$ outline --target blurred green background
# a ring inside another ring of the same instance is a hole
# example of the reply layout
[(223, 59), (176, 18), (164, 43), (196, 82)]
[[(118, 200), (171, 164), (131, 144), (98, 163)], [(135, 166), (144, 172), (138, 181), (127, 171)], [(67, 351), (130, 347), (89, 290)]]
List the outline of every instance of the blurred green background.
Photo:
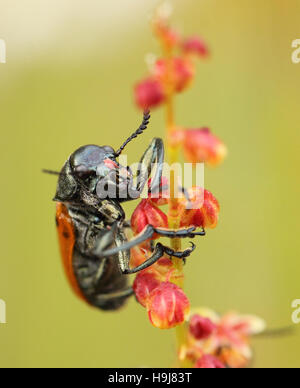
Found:
[[(66, 282), (61, 266), (54, 222), (54, 205), (51, 201), (55, 191), (56, 178), (40, 174), (42, 168), (60, 169), (70, 153), (83, 144), (93, 143), (119, 146), (140, 121), (140, 114), (133, 104), (132, 85), (146, 74), (145, 54), (159, 51), (149, 27), (149, 16), (157, 3), (153, 0), (88, 0), (84, 1), (66, 0), (0, 0), (0, 37), (7, 43), (7, 64), (0, 64), (1, 192), (1, 242), (0, 297), (7, 302), (7, 325), (0, 325), (0, 367), (166, 367), (172, 365), (174, 354), (174, 333), (154, 329), (147, 320), (145, 310), (132, 300), (125, 309), (116, 313), (103, 313), (88, 307), (73, 296)], [(177, 99), (177, 123), (191, 127), (208, 126), (227, 143), (230, 153), (224, 165), (215, 170), (206, 169), (206, 187), (214, 193), (221, 203), (222, 209), (219, 227), (198, 243), (198, 250), (186, 267), (186, 291), (194, 306), (208, 306), (220, 312), (234, 309), (244, 313), (253, 313), (263, 317), (271, 328), (291, 325), (292, 300), (300, 298), (299, 223), (300, 65), (291, 63), (292, 41), (300, 37), (300, 0), (185, 0), (171, 2), (175, 5), (174, 22), (185, 34), (199, 34), (207, 40), (212, 50), (211, 60), (199, 63), (197, 78), (193, 88)], [(292, 336), (254, 340), (255, 355), (254, 365), (258, 367), (300, 367), (300, 338), (297, 332)], [(132, 162), (137, 160), (151, 137), (164, 135), (163, 112), (159, 110), (153, 112), (151, 130), (127, 148)], [(127, 207), (128, 215), (133, 210), (133, 204)]]

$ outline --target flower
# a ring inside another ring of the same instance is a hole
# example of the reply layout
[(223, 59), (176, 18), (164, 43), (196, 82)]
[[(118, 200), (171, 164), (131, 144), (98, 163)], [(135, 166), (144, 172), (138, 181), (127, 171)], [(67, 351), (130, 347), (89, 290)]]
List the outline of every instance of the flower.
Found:
[(264, 331), (266, 326), (264, 321), (258, 317), (245, 315), (245, 316), (233, 312), (227, 314), (221, 318), (218, 325), (218, 329), (215, 341), (220, 351), (220, 357), (226, 365), (232, 368), (242, 368), (248, 365), (249, 360), (252, 358), (252, 351), (249, 345), (249, 337), (252, 335), (258, 334)]
[(185, 157), (188, 161), (195, 164), (202, 162), (206, 163), (211, 166), (217, 166), (223, 161), (227, 154), (227, 149), (223, 142), (216, 137), (211, 132), (209, 128), (202, 128), (200, 129), (189, 129), (184, 132), (184, 141), (183, 145)]
[(206, 339), (212, 335), (215, 331), (217, 327), (209, 318), (204, 318), (197, 314), (196, 314), (191, 317), (189, 324), (189, 328), (190, 332), (193, 336), (195, 338), (198, 340)]
[(154, 27), (154, 31), (157, 36), (163, 44), (167, 49), (172, 49), (178, 45), (179, 45), (181, 41), (181, 37), (178, 31), (168, 25), (161, 20), (156, 20), (153, 25)]
[(162, 329), (169, 329), (183, 323), (190, 310), (190, 304), (188, 299), (181, 288), (170, 282), (163, 282), (150, 293), (147, 304), (147, 308), (150, 321), (156, 327)]
[(168, 143), (170, 146), (171, 147), (175, 149), (178, 148), (183, 145), (185, 137), (185, 129), (181, 127), (177, 127), (177, 128), (173, 130), (169, 135), (168, 133)]
[(160, 285), (160, 281), (157, 276), (157, 273), (150, 271), (144, 271), (140, 273), (139, 273), (136, 278), (133, 285), (133, 289), (135, 293), (137, 299), (140, 304), (144, 307), (146, 307), (149, 299), (150, 293)]
[[(164, 213), (154, 204), (150, 201), (146, 199), (142, 200), (133, 213), (131, 220), (132, 231), (136, 234), (138, 234), (144, 230), (147, 225), (151, 225), (158, 228), (168, 228), (168, 218), (165, 213)], [(154, 235), (152, 239), (158, 238), (159, 237)]]
[(224, 369), (225, 367), (223, 363), (217, 358), (213, 356), (209, 355), (205, 355), (198, 359), (198, 360), (194, 366), (194, 368), (209, 369)]
[(193, 226), (212, 229), (216, 227), (219, 219), (220, 206), (217, 200), (211, 192), (202, 188), (198, 187), (194, 187), (188, 190), (189, 201), (186, 199), (181, 200), (180, 225), (183, 227)]
[[(152, 291), (159, 286), (162, 282), (174, 282), (174, 283), (183, 277), (183, 273), (174, 268), (172, 261), (168, 256), (163, 256), (158, 262), (154, 264), (150, 267), (137, 274), (136, 278), (134, 282), (133, 287), (137, 299), (140, 304), (145, 307)], [(145, 245), (142, 247), (134, 247), (131, 251), (131, 260), (130, 262), (131, 266), (137, 266), (141, 264), (152, 255), (151, 247), (148, 242), (148, 249)]]
[(154, 31), (157, 37), (160, 41), (164, 45), (166, 49), (171, 49), (180, 43), (181, 39), (180, 34), (173, 28), (169, 24), (169, 20), (172, 13), (172, 7), (170, 3), (165, 2), (158, 7), (156, 11), (152, 22)]
[(136, 103), (140, 108), (144, 110), (155, 107), (159, 106), (160, 104), (164, 102), (165, 96), (164, 92), (163, 87), (159, 81), (152, 77), (150, 77), (136, 84), (134, 92), (135, 92), (135, 97)]
[(169, 91), (181, 92), (187, 88), (191, 83), (195, 75), (195, 71), (193, 63), (187, 58), (176, 57), (171, 59), (171, 63), (168, 59), (160, 59), (157, 61), (153, 71), (155, 77), (164, 87), (166, 93)]
[[(242, 315), (232, 312), (221, 317), (209, 309), (199, 309), (197, 312), (201, 317), (210, 319), (216, 327), (216, 328), (208, 338), (198, 340), (193, 334), (189, 339), (188, 349), (186, 352), (190, 359), (196, 360), (204, 354), (208, 354), (218, 358), (223, 364), (231, 368), (242, 368), (247, 366), (252, 357), (252, 351), (249, 345), (251, 335), (258, 334), (264, 331), (266, 326), (264, 321), (257, 317), (249, 315)], [(193, 324), (193, 314), (189, 324)], [(190, 334), (192, 332), (190, 326)]]
[(193, 36), (184, 40), (182, 44), (182, 49), (184, 53), (196, 55), (200, 57), (205, 57), (209, 55), (209, 50), (207, 45), (206, 42), (197, 36)]

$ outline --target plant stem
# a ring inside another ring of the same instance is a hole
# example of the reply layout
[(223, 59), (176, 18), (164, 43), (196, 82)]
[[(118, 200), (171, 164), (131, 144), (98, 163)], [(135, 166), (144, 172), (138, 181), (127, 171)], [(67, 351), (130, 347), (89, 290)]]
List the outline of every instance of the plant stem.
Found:
[[(178, 201), (177, 194), (178, 178), (176, 169), (171, 169), (170, 180), (170, 196), (169, 219), (169, 229), (179, 229)], [(166, 106), (167, 135), (169, 139), (176, 128), (175, 124), (174, 115), (173, 97), (171, 93), (167, 99)], [(169, 165), (174, 166), (178, 161), (178, 151), (174, 147), (168, 146), (169, 160)], [(181, 239), (171, 239), (171, 246), (175, 251), (179, 251), (181, 248)], [(183, 269), (183, 264), (181, 259), (173, 258), (173, 262), (176, 269), (182, 271)]]
[[(165, 50), (165, 56), (167, 61), (168, 73), (167, 85), (166, 114), (166, 122), (168, 150), (168, 161), (171, 168), (170, 181), (170, 201), (168, 218), (169, 222), (169, 229), (178, 229), (180, 225), (178, 209), (178, 171), (172, 167), (179, 162), (178, 148), (172, 147), (169, 140), (176, 129), (174, 110), (174, 94), (172, 82), (172, 52), (169, 50)], [(175, 330), (178, 356), (180, 355), (181, 350), (186, 338), (185, 325), (178, 325)], [(184, 284), (183, 267), (183, 260), (176, 258), (172, 258), (173, 265), (180, 275), (177, 281), (177, 285), (183, 289)], [(181, 240), (179, 239), (171, 239), (171, 247), (176, 251), (181, 251)], [(184, 367), (184, 362), (178, 358), (179, 367)]]

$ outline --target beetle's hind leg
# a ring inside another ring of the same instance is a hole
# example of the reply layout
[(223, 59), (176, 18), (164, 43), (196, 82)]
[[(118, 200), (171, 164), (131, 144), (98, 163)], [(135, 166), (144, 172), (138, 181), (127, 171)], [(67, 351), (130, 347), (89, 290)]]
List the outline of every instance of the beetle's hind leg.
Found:
[(145, 262), (138, 266), (134, 268), (129, 268), (129, 267), (123, 270), (123, 274), (133, 274), (141, 271), (153, 265), (154, 264), (161, 258), (166, 254), (169, 256), (174, 257), (185, 260), (194, 251), (196, 247), (195, 244), (191, 243), (192, 246), (184, 251), (175, 252), (174, 250), (161, 244), (162, 243), (158, 243), (155, 248), (153, 253), (151, 257), (146, 260)]
[(125, 289), (120, 291), (119, 291), (108, 293), (95, 295), (92, 299), (91, 302), (94, 306), (98, 307), (103, 310), (117, 310), (122, 307), (127, 299), (134, 295), (134, 292), (131, 286)]
[(200, 231), (196, 231), (196, 227), (185, 228), (176, 230), (166, 229), (160, 228), (156, 228), (149, 224), (140, 234), (131, 240), (123, 244), (111, 249), (106, 250), (102, 250), (97, 247), (97, 253), (98, 257), (107, 257), (112, 256), (116, 254), (121, 251), (127, 251), (133, 247), (151, 239), (156, 233), (162, 237), (175, 238), (194, 238), (197, 236), (205, 236), (206, 233), (204, 229)]

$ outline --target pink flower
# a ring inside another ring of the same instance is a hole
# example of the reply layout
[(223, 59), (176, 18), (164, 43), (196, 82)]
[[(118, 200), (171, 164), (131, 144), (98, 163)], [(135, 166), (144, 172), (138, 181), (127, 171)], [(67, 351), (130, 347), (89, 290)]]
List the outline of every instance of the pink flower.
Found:
[(168, 60), (162, 59), (158, 60), (155, 67), (154, 71), (154, 75), (161, 83), (164, 87), (166, 92), (169, 90), (173, 90), (177, 92), (181, 92), (187, 88), (191, 83), (195, 75), (195, 71), (193, 63), (189, 60), (181, 57), (177, 57), (172, 59), (170, 65)]
[(190, 348), (188, 349), (188, 353), (192, 359), (197, 360), (203, 353), (215, 356), (225, 365), (231, 368), (243, 368), (247, 366), (252, 357), (252, 352), (249, 344), (251, 335), (258, 334), (264, 331), (265, 327), (265, 322), (260, 318), (253, 316), (245, 316), (234, 313), (230, 313), (220, 318), (216, 313), (208, 309), (202, 309), (198, 312), (202, 316), (210, 319), (216, 327), (216, 330), (206, 339), (197, 340), (193, 335), (190, 339)]
[(159, 106), (160, 104), (164, 102), (165, 96), (162, 84), (157, 80), (153, 78), (149, 78), (142, 81), (135, 86), (135, 97), (136, 103), (140, 108), (144, 110), (155, 107)]
[(180, 34), (173, 28), (167, 25), (161, 21), (157, 21), (154, 25), (154, 30), (157, 36), (161, 41), (167, 49), (172, 49), (178, 45), (180, 44), (181, 40)]
[(190, 332), (193, 336), (195, 339), (200, 340), (209, 338), (215, 331), (217, 327), (209, 318), (204, 318), (197, 314), (196, 314), (191, 317), (189, 324), (189, 328)]
[(157, 276), (157, 274), (151, 271), (144, 271), (140, 273), (139, 273), (136, 278), (133, 285), (133, 289), (135, 293), (137, 299), (140, 304), (144, 307), (146, 307), (149, 299), (150, 293), (159, 286), (161, 282), (160, 281)]
[[(156, 263), (150, 267), (137, 274), (136, 278), (134, 282), (133, 287), (135, 293), (138, 301), (145, 308), (147, 304), (152, 291), (158, 287), (164, 282), (168, 282), (172, 281), (174, 283), (183, 277), (183, 273), (174, 268), (172, 261), (168, 256), (164, 256)], [(131, 266), (136, 266), (141, 264), (152, 255), (150, 243), (148, 249), (141, 247), (136, 247), (131, 250)]]
[(209, 355), (205, 355), (197, 361), (194, 367), (194, 368), (209, 369), (224, 369), (225, 367), (223, 363), (217, 358), (213, 356)]
[(220, 206), (217, 200), (212, 193), (199, 187), (194, 187), (188, 190), (189, 202), (185, 199), (181, 201), (180, 225), (183, 227), (193, 226), (205, 228), (209, 228), (213, 229), (217, 226), (219, 218)]
[(206, 128), (200, 129), (189, 129), (184, 132), (184, 140), (183, 144), (185, 157), (189, 162), (193, 163), (197, 163), (204, 162), (212, 166), (216, 166), (223, 161), (227, 154), (227, 149), (225, 145), (215, 136), (211, 133), (210, 129)]
[[(132, 230), (133, 230), (135, 234), (138, 234), (144, 230), (147, 225), (151, 225), (158, 228), (168, 228), (168, 218), (165, 213), (164, 213), (154, 204), (150, 201), (144, 198), (140, 203), (135, 210), (132, 216), (131, 221)], [(153, 239), (160, 237), (158, 236), (153, 236)]]
[(190, 304), (188, 299), (181, 288), (170, 282), (163, 282), (150, 293), (147, 304), (147, 308), (150, 321), (156, 327), (162, 329), (169, 329), (183, 323), (190, 309)]
[(197, 36), (193, 36), (184, 40), (182, 44), (182, 48), (185, 54), (192, 54), (196, 55), (200, 57), (205, 57), (209, 55), (209, 51), (206, 42)]

